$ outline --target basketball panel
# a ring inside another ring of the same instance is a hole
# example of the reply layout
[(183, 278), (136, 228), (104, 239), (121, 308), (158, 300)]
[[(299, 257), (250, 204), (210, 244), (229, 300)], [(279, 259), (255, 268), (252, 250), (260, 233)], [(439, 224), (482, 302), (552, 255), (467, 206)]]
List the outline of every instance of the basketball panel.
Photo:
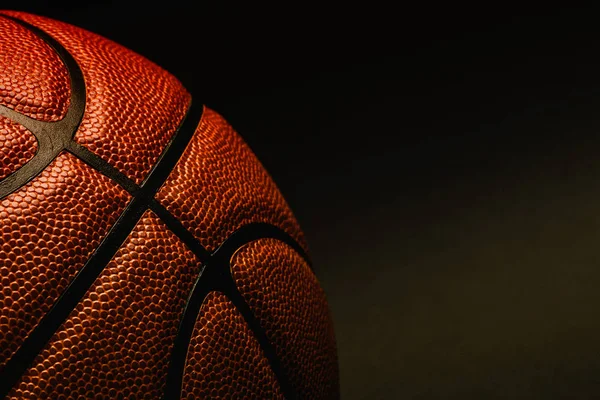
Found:
[(0, 181), (23, 166), (27, 162), (32, 159), (36, 152), (38, 147), (37, 141), (35, 137), (31, 132), (21, 125), (7, 118), (0, 116)]
[(39, 121), (54, 121), (61, 120), (66, 115), (70, 102), (71, 87), (67, 70), (56, 52), (41, 39), (31, 32), (17, 23), (0, 15), (0, 104)]
[(194, 329), (187, 356), (186, 365), (184, 372), (181, 399), (284, 399), (275, 376), (259, 345), (242, 316), (224, 294), (217, 292), (210, 292), (202, 304)]
[(124, 190), (68, 153), (63, 153), (49, 165), (47, 169), (24, 187), (0, 201), (0, 368), (10, 358), (62, 293), (96, 248), (125, 207), (130, 198)]
[(13, 11), (0, 11), (41, 29), (60, 43), (74, 58), (83, 74), (86, 90), (85, 114), (75, 135), (75, 141), (89, 149), (137, 183), (141, 183), (153, 166), (182, 121), (190, 105), (191, 97), (178, 80), (166, 71), (142, 56), (110, 40), (75, 26), (39, 16)]
[(238, 289), (260, 322), (273, 346), (293, 387), (301, 399), (330, 399), (339, 398), (339, 377), (335, 336), (325, 294), (307, 263), (298, 253), (285, 243), (272, 239), (260, 239), (247, 244), (234, 254), (231, 261), (231, 270)]
[(285, 231), (306, 248), (304, 237), (293, 214), (273, 181), (262, 165), (243, 140), (219, 114), (205, 107), (204, 113), (190, 143), (169, 177), (158, 193), (156, 197), (163, 206), (180, 220), (184, 227), (194, 234), (198, 241), (209, 250), (213, 250), (235, 231), (245, 225), (256, 222), (269, 223)]
[(37, 398), (57, 398), (65, 394), (77, 398), (160, 398), (163, 390), (171, 351), (187, 297), (202, 265), (194, 255), (151, 211), (147, 211), (107, 266), (77, 306), (38, 356), (8, 397), (16, 399)]

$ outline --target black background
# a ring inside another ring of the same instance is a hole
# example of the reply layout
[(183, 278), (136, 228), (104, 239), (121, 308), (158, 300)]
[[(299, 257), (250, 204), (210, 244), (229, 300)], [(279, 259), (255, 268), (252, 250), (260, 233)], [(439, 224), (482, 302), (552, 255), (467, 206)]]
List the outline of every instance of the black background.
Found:
[(600, 68), (597, 11), (589, 9), (450, 6), (400, 6), (397, 10), (368, 1), (357, 4), (291, 3), (269, 6), (198, 3), (193, 7), (180, 0), (173, 0), (156, 5), (151, 2), (12, 3), (4, 8), (25, 10), (63, 20), (103, 35), (151, 59), (178, 77), (200, 101), (224, 115), (254, 150), (287, 198), (307, 236), (318, 276), (328, 296), (337, 333), (343, 399), (438, 399), (442, 398), (519, 399), (598, 398), (600, 394), (600, 325), (597, 318), (600, 301), (600, 160)]

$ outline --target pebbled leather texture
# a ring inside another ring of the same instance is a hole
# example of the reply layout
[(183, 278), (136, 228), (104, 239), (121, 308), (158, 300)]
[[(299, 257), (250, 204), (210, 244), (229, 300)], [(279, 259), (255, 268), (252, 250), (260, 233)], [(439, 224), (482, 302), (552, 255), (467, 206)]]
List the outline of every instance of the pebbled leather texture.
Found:
[(35, 360), (19, 385), (11, 394), (11, 398), (59, 398), (62, 393), (77, 398), (93, 398), (97, 396), (108, 398), (160, 397), (165, 384), (169, 355), (177, 330), (182, 309), (200, 268), (200, 262), (174, 234), (170, 232), (151, 211), (147, 211), (123, 245), (69, 317), (54, 335), (49, 344)]
[(257, 342), (253, 337), (242, 316), (224, 294), (217, 292), (210, 292), (204, 301), (197, 319), (189, 349), (182, 389), (182, 399), (283, 399), (275, 377)]
[(17, 170), (34, 157), (37, 150), (37, 140), (31, 132), (21, 125), (7, 118), (0, 116), (0, 181)]
[(0, 73), (0, 104), (34, 119), (42, 121), (56, 121), (61, 119), (66, 115), (69, 105), (71, 89), (67, 70), (59, 57), (51, 47), (33, 33), (16, 23), (5, 18), (0, 18)]
[[(177, 79), (152, 62), (114, 42), (87, 31), (68, 24), (33, 15), (16, 12), (6, 12), (6, 14), (23, 20), (42, 29), (58, 41), (73, 57), (83, 72), (86, 88), (86, 104), (84, 117), (74, 139), (114, 166), (138, 184), (145, 178), (173, 134), (182, 121), (191, 99), (189, 94)], [(54, 76), (50, 75), (48, 79), (53, 80)]]
[(339, 397), (337, 356), (336, 343), (326, 297), (316, 278), (304, 260), (294, 250), (284, 243), (273, 239), (261, 239), (245, 245), (232, 257), (231, 264), (232, 274), (240, 291), (256, 316), (265, 328), (267, 335), (273, 344), (291, 382), (301, 399), (331, 399)]
[(0, 303), (0, 366), (13, 354), (61, 294), (95, 249), (123, 210), (130, 197), (123, 189), (70, 154), (64, 152), (37, 177), (24, 187), (0, 201), (0, 284), (1, 288)]
[(247, 145), (221, 115), (207, 107), (202, 119), (186, 151), (157, 195), (157, 199), (182, 222), (185, 227), (209, 250), (213, 250), (237, 229), (244, 225), (254, 222), (266, 222), (281, 228), (306, 248), (305, 240), (296, 220), (274, 182)]

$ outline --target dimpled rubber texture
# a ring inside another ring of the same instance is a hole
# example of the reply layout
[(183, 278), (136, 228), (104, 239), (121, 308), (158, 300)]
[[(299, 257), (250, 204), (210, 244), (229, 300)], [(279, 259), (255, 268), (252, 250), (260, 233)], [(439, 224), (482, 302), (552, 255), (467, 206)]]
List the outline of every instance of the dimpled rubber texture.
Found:
[(207, 249), (214, 249), (233, 232), (242, 226), (254, 222), (263, 222), (275, 225), (290, 235), (306, 249), (306, 244), (302, 233), (290, 209), (271, 178), (253, 153), (243, 140), (217, 112), (205, 107), (203, 117), (187, 149), (156, 197)]
[(149, 60), (103, 37), (68, 24), (29, 14), (17, 12), (4, 12), (42, 29), (58, 41), (74, 58), (82, 70), (87, 90), (85, 114), (75, 137), (76, 141), (101, 157), (137, 183), (141, 183), (182, 121), (191, 100), (190, 95), (176, 78)]
[(61, 394), (77, 398), (160, 398), (165, 382), (169, 356), (187, 296), (200, 270), (201, 263), (194, 255), (151, 211), (147, 211), (131, 234), (76, 308), (36, 359), (19, 384), (9, 395), (14, 399), (61, 398)]
[(62, 119), (66, 114), (70, 101), (70, 84), (68, 72), (57, 54), (52, 48), (30, 31), (10, 20), (0, 16), (0, 104), (35, 119), (42, 121), (56, 121)]
[(70, 154), (62, 153), (40, 175), (19, 190), (0, 201), (0, 367), (14, 353), (82, 267), (125, 207), (130, 197), (124, 190)]
[(21, 167), (34, 156), (37, 150), (37, 141), (35, 137), (31, 132), (21, 125), (1, 116), (0, 117), (0, 181)]
[(338, 371), (336, 343), (326, 297), (316, 278), (304, 260), (290, 247), (284, 243), (273, 239), (261, 239), (243, 246), (232, 258), (231, 267), (236, 285), (260, 322), (274, 346), (288, 376), (300, 399), (339, 399)]
[(184, 374), (181, 398), (190, 400), (199, 399), (283, 399), (275, 376), (258, 343), (247, 326), (242, 316), (226, 296), (219, 292), (210, 292), (204, 300), (197, 319), (188, 351), (186, 368)]

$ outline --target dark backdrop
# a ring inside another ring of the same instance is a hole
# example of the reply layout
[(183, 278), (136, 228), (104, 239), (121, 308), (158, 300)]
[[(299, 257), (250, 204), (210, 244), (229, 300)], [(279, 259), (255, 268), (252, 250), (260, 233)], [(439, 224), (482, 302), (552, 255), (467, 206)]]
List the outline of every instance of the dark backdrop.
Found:
[(278, 8), (200, 3), (195, 9), (178, 0), (160, 4), (146, 3), (34, 3), (10, 7), (40, 13), (92, 30), (139, 52), (179, 77), (198, 100), (224, 115), (243, 136), (272, 175), (295, 212), (309, 240), (317, 274), (329, 297), (338, 341), (343, 399), (517, 399), (600, 398), (600, 251), (600, 138), (600, 51), (596, 12), (586, 9), (522, 9), (423, 5), (395, 10), (367, 1), (354, 6), (284, 2)]

